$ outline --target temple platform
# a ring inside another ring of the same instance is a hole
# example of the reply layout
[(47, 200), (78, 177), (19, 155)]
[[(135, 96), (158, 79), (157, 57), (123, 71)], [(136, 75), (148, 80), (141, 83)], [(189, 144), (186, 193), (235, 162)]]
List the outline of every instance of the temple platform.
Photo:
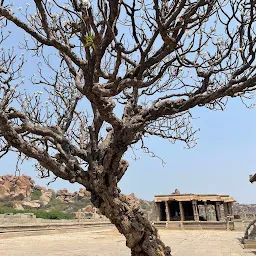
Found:
[(222, 221), (174, 221), (157, 221), (159, 222), (154, 222), (154, 226), (160, 229), (180, 230), (234, 230), (234, 222), (229, 222), (229, 223)]

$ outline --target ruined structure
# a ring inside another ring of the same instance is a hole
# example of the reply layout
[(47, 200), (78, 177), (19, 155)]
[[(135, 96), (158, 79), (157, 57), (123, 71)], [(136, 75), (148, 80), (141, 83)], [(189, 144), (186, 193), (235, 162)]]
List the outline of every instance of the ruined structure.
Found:
[[(170, 195), (156, 195), (155, 198), (156, 210), (157, 222), (165, 222), (167, 227), (180, 227), (191, 226), (201, 228), (209, 227), (214, 228), (214, 227), (223, 228), (223, 229), (227, 228), (227, 222), (229, 226), (228, 229), (232, 228), (233, 215), (233, 211), (232, 206), (235, 201), (233, 198), (227, 195), (214, 195), (216, 194), (209, 195), (187, 194), (174, 193)], [(214, 214), (212, 213), (214, 209)], [(212, 216), (214, 215), (214, 219)], [(210, 227), (209, 222), (211, 225)]]

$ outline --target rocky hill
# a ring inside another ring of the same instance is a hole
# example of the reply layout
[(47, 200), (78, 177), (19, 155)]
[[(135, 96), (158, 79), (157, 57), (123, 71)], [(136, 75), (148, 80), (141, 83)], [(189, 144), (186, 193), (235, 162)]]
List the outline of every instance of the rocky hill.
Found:
[(30, 197), (33, 187), (35, 182), (31, 179), (31, 177), (23, 175), (23, 176), (16, 177), (11, 175), (8, 175), (4, 176), (0, 176), (0, 201), (5, 201), (3, 202), (10, 201), (22, 201)]
[[(92, 206), (90, 200), (90, 192), (83, 188), (81, 188), (77, 191), (73, 193), (70, 192), (66, 189), (55, 191), (51, 189), (47, 189), (44, 187), (36, 185), (34, 181), (29, 176), (23, 175), (18, 177), (11, 175), (6, 175), (4, 176), (0, 176), (0, 207), (10, 207), (17, 210), (41, 209), (43, 210), (50, 211), (54, 210), (64, 212), (68, 212), (73, 213), (74, 218), (105, 218), (101, 215), (100, 211)], [(152, 208), (152, 202), (145, 201), (140, 199), (136, 198), (134, 194), (130, 194), (128, 197), (129, 199), (134, 201), (141, 205), (145, 210), (150, 212)]]
[(239, 215), (241, 219), (254, 219), (256, 214), (256, 204), (243, 204), (235, 203), (233, 206), (233, 211), (235, 215)]

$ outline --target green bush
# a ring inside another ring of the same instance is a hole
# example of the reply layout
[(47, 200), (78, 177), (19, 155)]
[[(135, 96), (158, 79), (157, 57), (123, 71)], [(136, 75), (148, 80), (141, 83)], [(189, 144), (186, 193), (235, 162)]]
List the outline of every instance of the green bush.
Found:
[(85, 196), (85, 198), (77, 200), (73, 200), (75, 201), (71, 204), (70, 203), (70, 208), (71, 208), (73, 212), (75, 212), (82, 208), (86, 208), (85, 207), (92, 204), (90, 198), (86, 198)]
[(75, 199), (71, 201), (73, 202), (65, 202), (58, 199), (51, 199), (50, 201), (43, 209), (51, 211), (70, 212), (75, 212), (82, 208), (86, 207), (87, 205), (91, 204), (91, 202), (89, 198), (85, 198), (81, 199)]
[(53, 219), (57, 220), (64, 219), (73, 219), (73, 217), (72, 213), (68, 213), (54, 210), (50, 211), (38, 210), (17, 210), (10, 207), (0, 207), (0, 214), (6, 214), (10, 213), (14, 214), (23, 213), (33, 213), (37, 218), (48, 219)]
[(0, 214), (6, 214), (11, 213), (15, 214), (20, 213), (26, 213), (22, 210), (17, 210), (7, 206), (1, 206), (0, 209)]
[(43, 193), (39, 190), (33, 190), (31, 193), (31, 200), (39, 200), (42, 194)]
[(13, 208), (13, 206), (12, 202), (8, 201), (4, 201), (6, 202), (0, 202), (0, 209), (2, 207), (6, 207)]
[(68, 207), (67, 203), (62, 201), (58, 199), (51, 199), (49, 203), (45, 206), (45, 210), (46, 209), (50, 211), (58, 211), (62, 212), (67, 210)]
[(55, 210), (50, 211), (36, 210), (31, 212), (35, 214), (37, 218), (48, 219), (53, 219), (57, 220), (64, 219), (73, 219), (73, 215), (70, 213), (63, 212), (59, 211), (53, 211)]

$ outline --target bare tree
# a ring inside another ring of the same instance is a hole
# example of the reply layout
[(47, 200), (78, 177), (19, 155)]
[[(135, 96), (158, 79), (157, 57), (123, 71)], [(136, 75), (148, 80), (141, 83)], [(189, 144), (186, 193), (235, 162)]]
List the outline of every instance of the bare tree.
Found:
[(256, 85), (255, 64), (255, 1), (250, 0), (172, 0), (147, 0), (105, 0), (91, 1), (67, 0), (63, 7), (63, 1), (51, 0), (38, 0), (30, 1), (15, 15), (9, 0), (1, 0), (0, 10), (2, 46), (9, 35), (8, 26), (15, 26), (27, 34), (25, 40), (18, 45), (41, 60), (38, 65), (39, 79), (31, 78), (31, 83), (43, 87), (43, 96), (39, 90), (35, 94), (19, 89), (27, 86), (22, 79), (22, 67), (25, 62), (24, 57), (18, 58), (15, 50), (1, 49), (0, 86), (1, 93), (0, 110), (0, 132), (2, 156), (12, 150), (19, 152), (23, 156), (34, 159), (38, 162), (37, 166), (43, 177), (51, 172), (57, 177), (83, 185), (91, 194), (92, 203), (102, 211), (125, 237), (133, 256), (156, 255), (171, 255), (170, 248), (164, 245), (157, 232), (140, 209), (119, 192), (118, 183), (128, 168), (128, 162), (122, 158), (125, 152), (136, 143), (142, 142), (142, 147), (145, 148), (143, 141), (144, 136), (159, 136), (174, 142), (178, 140), (183, 141), (190, 147), (194, 145), (194, 132), (191, 126), (191, 108), (204, 106), (214, 110), (225, 108), (228, 97), (240, 97), (244, 101), (252, 98)]

